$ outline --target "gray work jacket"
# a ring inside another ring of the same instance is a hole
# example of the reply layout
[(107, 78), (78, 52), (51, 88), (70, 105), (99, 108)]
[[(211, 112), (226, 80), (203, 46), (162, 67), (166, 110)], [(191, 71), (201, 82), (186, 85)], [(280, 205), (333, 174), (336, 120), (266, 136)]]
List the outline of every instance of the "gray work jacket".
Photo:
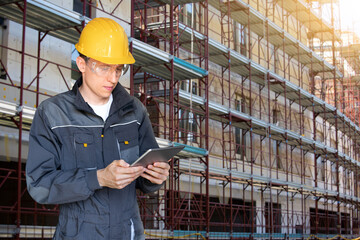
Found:
[(60, 204), (59, 222), (53, 239), (91, 240), (110, 239), (130, 239), (132, 223), (135, 231), (135, 239), (144, 239), (144, 231), (139, 212), (136, 195), (136, 187), (145, 193), (157, 191), (163, 185), (156, 185), (141, 177), (121, 190), (104, 187), (100, 187), (97, 178), (97, 169), (102, 169), (115, 160), (123, 159), (130, 164), (148, 149), (158, 147), (145, 107), (135, 98), (129, 95), (119, 83), (113, 91), (113, 101), (106, 123), (101, 117), (96, 115), (90, 106), (84, 100), (78, 90), (83, 81), (79, 78), (72, 90), (58, 95), (42, 102), (37, 110), (30, 130), (29, 151), (26, 167), (26, 177), (28, 191), (34, 200), (42, 204)]

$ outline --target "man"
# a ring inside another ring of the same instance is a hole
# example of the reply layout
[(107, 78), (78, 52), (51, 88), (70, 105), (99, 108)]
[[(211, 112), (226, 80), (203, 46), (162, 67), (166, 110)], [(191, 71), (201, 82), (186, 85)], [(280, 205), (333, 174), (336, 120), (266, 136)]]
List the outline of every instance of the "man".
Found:
[(76, 48), (81, 55), (75, 60), (82, 76), (75, 84), (72, 90), (58, 95), (41, 103), (36, 112), (30, 132), (29, 152), (26, 168), (27, 187), (30, 194), (37, 202), (44, 204), (60, 204), (59, 222), (53, 239), (82, 239), (86, 240), (113, 239), (144, 239), (144, 229), (140, 218), (136, 195), (136, 187), (146, 193), (159, 190), (168, 176), (170, 166), (166, 163), (158, 162), (145, 168), (141, 167), (133, 167), (129, 165), (148, 149), (158, 148), (145, 107), (138, 100), (131, 96), (127, 92), (117, 81), (125, 73), (127, 64), (133, 64), (135, 61), (128, 48), (128, 40), (124, 30), (119, 24), (109, 18), (95, 18), (86, 25), (82, 32)]

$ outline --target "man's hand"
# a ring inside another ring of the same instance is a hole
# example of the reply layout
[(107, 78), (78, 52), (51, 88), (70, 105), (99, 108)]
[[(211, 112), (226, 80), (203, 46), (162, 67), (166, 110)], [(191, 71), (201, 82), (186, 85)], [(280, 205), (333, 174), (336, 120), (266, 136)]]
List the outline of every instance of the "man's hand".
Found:
[(166, 180), (169, 175), (170, 164), (163, 162), (155, 162), (154, 164), (150, 165), (146, 168), (144, 173), (141, 174), (142, 177), (147, 179), (153, 183), (157, 184), (161, 184)]
[(105, 187), (107, 187), (117, 189), (121, 189), (125, 187), (141, 175), (145, 170), (145, 168), (141, 166), (135, 167), (130, 167), (130, 165), (123, 160), (115, 160), (105, 168), (97, 171), (97, 175), (100, 186)]

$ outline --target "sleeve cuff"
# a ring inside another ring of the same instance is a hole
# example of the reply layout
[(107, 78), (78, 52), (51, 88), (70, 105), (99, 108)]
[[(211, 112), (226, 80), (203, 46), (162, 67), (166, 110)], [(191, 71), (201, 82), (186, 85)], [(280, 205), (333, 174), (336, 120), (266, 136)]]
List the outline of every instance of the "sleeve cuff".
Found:
[(164, 182), (161, 184), (156, 184), (152, 183), (148, 180), (142, 177), (139, 177), (137, 180), (138, 187), (142, 190), (143, 193), (149, 193), (157, 191), (166, 183)]
[(85, 177), (86, 177), (86, 181), (88, 186), (91, 191), (94, 191), (98, 189), (101, 189), (101, 185), (100, 187), (97, 177), (97, 169), (91, 169), (93, 170), (88, 170)]

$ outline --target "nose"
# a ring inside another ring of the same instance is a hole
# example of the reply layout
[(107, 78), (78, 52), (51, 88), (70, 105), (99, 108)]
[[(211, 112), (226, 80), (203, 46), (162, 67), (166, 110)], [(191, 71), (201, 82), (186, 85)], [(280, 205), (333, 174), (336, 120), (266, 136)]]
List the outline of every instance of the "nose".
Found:
[(113, 83), (116, 83), (118, 81), (118, 77), (116, 76), (116, 72), (117, 71), (114, 70), (110, 71), (107, 75), (108, 82), (109, 81)]

